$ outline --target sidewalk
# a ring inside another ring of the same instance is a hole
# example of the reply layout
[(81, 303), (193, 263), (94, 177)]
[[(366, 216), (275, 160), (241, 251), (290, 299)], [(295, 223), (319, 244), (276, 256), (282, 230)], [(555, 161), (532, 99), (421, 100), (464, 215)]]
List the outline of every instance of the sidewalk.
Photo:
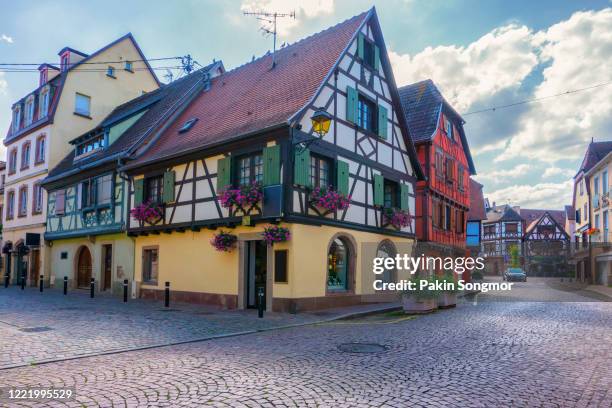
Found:
[(170, 308), (164, 308), (163, 302), (131, 298), (126, 304), (119, 298), (107, 296), (97, 296), (91, 300), (87, 291), (72, 291), (65, 297), (60, 290), (46, 289), (42, 294), (32, 287), (22, 291), (16, 287), (0, 288), (0, 369), (37, 364), (104, 354), (113, 354), (156, 347), (207, 340), (320, 323), (401, 308), (399, 303), (369, 304), (296, 314), (266, 312), (263, 318), (258, 318), (256, 310), (223, 310), (209, 306), (178, 303), (172, 303)]
[(598, 293), (602, 295), (607, 296), (612, 302), (612, 287), (600, 285), (589, 285), (584, 289), (589, 291)]

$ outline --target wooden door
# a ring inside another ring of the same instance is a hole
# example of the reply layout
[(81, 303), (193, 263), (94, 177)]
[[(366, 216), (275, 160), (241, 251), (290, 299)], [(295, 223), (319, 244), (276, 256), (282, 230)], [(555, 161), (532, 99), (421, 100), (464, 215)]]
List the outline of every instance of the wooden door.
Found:
[(89, 288), (92, 272), (92, 261), (90, 252), (87, 247), (83, 247), (79, 253), (77, 268), (77, 286), (80, 288)]
[(38, 286), (39, 282), (40, 270), (40, 252), (37, 250), (33, 250), (31, 253), (31, 269), (30, 273), (31, 279), (31, 286)]
[(111, 289), (112, 281), (111, 274), (112, 276), (112, 245), (104, 245), (103, 248), (104, 255), (103, 266), (104, 282), (103, 286), (103, 290), (107, 290)]

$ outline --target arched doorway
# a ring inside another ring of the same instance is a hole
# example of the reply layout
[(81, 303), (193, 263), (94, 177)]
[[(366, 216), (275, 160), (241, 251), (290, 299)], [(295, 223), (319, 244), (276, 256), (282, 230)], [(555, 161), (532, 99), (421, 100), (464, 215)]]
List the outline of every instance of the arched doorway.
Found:
[(89, 287), (92, 274), (92, 259), (90, 251), (87, 247), (82, 247), (79, 252), (77, 263), (77, 286), (80, 288), (85, 288)]
[[(379, 245), (377, 251), (376, 257), (384, 259), (389, 258), (395, 259), (397, 252), (394, 244), (388, 240), (383, 240)], [(386, 283), (396, 282), (396, 274), (397, 272), (395, 267), (391, 268), (392, 269), (387, 269), (380, 275), (379, 279)]]
[(349, 238), (343, 235), (338, 235), (333, 238), (328, 248), (327, 261), (327, 292), (344, 292), (353, 290), (354, 284), (355, 251), (354, 246)]

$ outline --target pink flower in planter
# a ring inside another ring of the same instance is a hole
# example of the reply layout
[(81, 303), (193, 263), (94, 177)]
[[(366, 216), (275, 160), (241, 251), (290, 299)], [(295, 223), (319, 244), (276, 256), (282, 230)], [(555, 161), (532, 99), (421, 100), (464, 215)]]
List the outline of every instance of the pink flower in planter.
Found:
[(217, 251), (226, 252), (230, 252), (236, 245), (237, 240), (237, 236), (232, 234), (227, 233), (221, 230), (220, 233), (213, 236), (213, 237), (210, 241), (211, 245), (214, 246)]
[(399, 229), (410, 225), (410, 212), (395, 208), (386, 208), (383, 214), (383, 224), (389, 224)]
[(138, 205), (130, 210), (130, 215), (135, 219), (140, 222), (150, 222), (158, 218), (162, 217), (163, 212), (162, 208), (156, 205), (151, 202), (146, 202)]
[(291, 236), (290, 231), (286, 228), (277, 226), (268, 227), (264, 228), (263, 236), (265, 240), (270, 247), (273, 243), (278, 242), (284, 242), (289, 240)]
[(248, 186), (243, 186), (239, 188), (232, 188), (231, 186), (227, 186), (220, 194), (219, 201), (224, 208), (241, 207), (246, 207), (255, 205), (263, 199), (263, 193), (260, 184), (256, 182)]
[(325, 188), (315, 187), (311, 194), (311, 201), (317, 206), (326, 209), (330, 211), (339, 210), (343, 210), (349, 207), (351, 196), (346, 196), (336, 191), (331, 187)]

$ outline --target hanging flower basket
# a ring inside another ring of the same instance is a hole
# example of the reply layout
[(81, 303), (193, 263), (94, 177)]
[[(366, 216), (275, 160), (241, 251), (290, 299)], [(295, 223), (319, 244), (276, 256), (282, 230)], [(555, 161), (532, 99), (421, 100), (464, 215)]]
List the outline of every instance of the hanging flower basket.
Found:
[(147, 203), (142, 203), (131, 209), (130, 212), (131, 216), (142, 224), (147, 223), (152, 224), (156, 222), (163, 217), (163, 211), (162, 207), (157, 204), (150, 202), (145, 202)]
[(343, 210), (349, 207), (351, 197), (338, 192), (330, 186), (326, 188), (315, 187), (311, 193), (310, 198), (311, 203), (318, 207), (331, 211), (339, 210)]
[(231, 252), (235, 248), (237, 240), (237, 236), (220, 230), (220, 233), (213, 236), (213, 237), (210, 241), (211, 245), (214, 246), (217, 251), (224, 252)]
[(289, 229), (287, 228), (277, 226), (268, 227), (264, 228), (263, 236), (268, 246), (272, 246), (275, 242), (285, 242), (289, 240), (291, 235)]
[(385, 208), (383, 211), (383, 225), (391, 225), (397, 229), (401, 229), (402, 227), (406, 227), (410, 225), (410, 215), (408, 211), (403, 210), (395, 208)]
[(263, 198), (263, 194), (261, 185), (255, 182), (247, 186), (242, 186), (239, 188), (234, 188), (231, 186), (226, 187), (221, 194), (219, 200), (223, 208), (231, 208), (235, 207), (240, 208), (251, 207), (261, 202)]
[(597, 234), (600, 232), (599, 228), (591, 228), (586, 231), (589, 236)]

